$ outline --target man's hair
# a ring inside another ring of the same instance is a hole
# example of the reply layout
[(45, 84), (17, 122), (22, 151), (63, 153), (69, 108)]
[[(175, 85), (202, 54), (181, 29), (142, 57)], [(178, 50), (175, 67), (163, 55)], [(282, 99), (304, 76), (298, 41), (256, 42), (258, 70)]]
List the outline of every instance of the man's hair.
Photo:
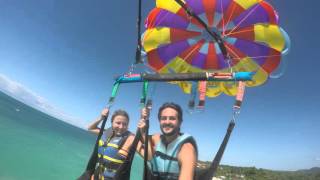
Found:
[(111, 118), (111, 121), (112, 123), (115, 117), (121, 115), (119, 116), (123, 116), (127, 118), (128, 124), (129, 122), (129, 116), (127, 112), (121, 109), (117, 110), (113, 113), (113, 114)]
[(168, 102), (164, 103), (159, 109), (158, 114), (158, 120), (160, 120), (161, 114), (163, 110), (167, 108), (171, 108), (177, 111), (178, 117), (179, 122), (182, 123), (183, 120), (183, 116), (181, 107), (179, 105), (172, 102)]

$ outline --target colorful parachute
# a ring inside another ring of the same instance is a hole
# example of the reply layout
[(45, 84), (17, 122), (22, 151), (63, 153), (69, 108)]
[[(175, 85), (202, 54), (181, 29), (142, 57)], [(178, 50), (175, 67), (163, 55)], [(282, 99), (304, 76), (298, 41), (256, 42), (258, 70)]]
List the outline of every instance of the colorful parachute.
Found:
[[(257, 86), (265, 83), (268, 78), (270, 73), (276, 69), (280, 62), (283, 52), (287, 51), (289, 44), (289, 40), (286, 34), (278, 25), (278, 15), (271, 5), (262, 0), (184, 0), (185, 7), (196, 15), (209, 27), (210, 31), (219, 36), (223, 42), (227, 52), (227, 56), (223, 54), (221, 48), (217, 42), (203, 26), (174, 0), (156, 0), (156, 7), (151, 11), (146, 20), (146, 30), (143, 36), (142, 43), (147, 56), (148, 65), (154, 70), (160, 73), (180, 73), (201, 72), (205, 71), (210, 72), (228, 72), (243, 71), (254, 72), (253, 81), (246, 82), (246, 86)], [(229, 95), (235, 95), (237, 90), (234, 82), (208, 82), (206, 92), (207, 97), (214, 97), (220, 95), (222, 92)], [(176, 82), (185, 92), (190, 94), (192, 87), (192, 82)]]

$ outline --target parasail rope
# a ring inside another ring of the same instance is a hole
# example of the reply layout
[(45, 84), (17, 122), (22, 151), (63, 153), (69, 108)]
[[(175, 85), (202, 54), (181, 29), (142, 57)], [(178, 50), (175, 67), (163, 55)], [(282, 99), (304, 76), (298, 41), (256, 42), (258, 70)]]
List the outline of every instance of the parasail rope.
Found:
[(223, 16), (224, 18), (224, 12), (222, 0), (220, 0), (220, 5), (222, 6), (220, 6), (222, 14), (221, 18), (222, 16), (222, 30), (224, 33), (225, 29), (225, 24)]
[(230, 33), (231, 33), (237, 29), (251, 14), (256, 10), (259, 4), (255, 5), (255, 7), (251, 9), (247, 15), (232, 29), (229, 33), (225, 35), (226, 36), (230, 35)]
[[(232, 6), (232, 11), (229, 17), (225, 26), (226, 27), (227, 27), (229, 23), (231, 20), (231, 18), (235, 10), (235, 6), (236, 7), (233, 3)], [(225, 28), (224, 28), (222, 34), (224, 38), (226, 28)], [(223, 15), (222, 17), (224, 17)]]
[(141, 52), (142, 48), (141, 39), (141, 21), (142, 15), (141, 15), (142, 13), (141, 8), (142, 4), (142, 0), (138, 0), (139, 4), (138, 2), (138, 10), (137, 27), (137, 42), (136, 55), (136, 59), (135, 64), (140, 64), (142, 63)]
[(227, 54), (228, 54), (224, 45), (223, 42), (222, 38), (215, 32), (212, 32), (209, 28), (207, 24), (198, 16), (189, 8), (186, 5), (182, 0), (175, 0), (186, 12), (197, 20), (205, 29), (214, 39), (218, 44), (223, 55), (227, 58)]

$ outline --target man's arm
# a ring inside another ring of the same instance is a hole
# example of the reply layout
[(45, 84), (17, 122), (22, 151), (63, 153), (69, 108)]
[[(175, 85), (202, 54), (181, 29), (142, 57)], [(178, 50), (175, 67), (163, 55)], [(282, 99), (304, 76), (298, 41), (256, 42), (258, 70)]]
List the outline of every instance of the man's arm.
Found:
[[(148, 158), (146, 159), (151, 160), (154, 154), (155, 149), (154, 145), (160, 140), (160, 136), (159, 134), (155, 134), (151, 136), (149, 136), (148, 141), (149, 139), (148, 146)], [(137, 146), (137, 151), (143, 158), (144, 156), (144, 150), (145, 152), (144, 141), (145, 141), (144, 137), (142, 137), (139, 142)]]
[[(147, 147), (144, 147), (145, 138), (146, 124), (146, 118), (149, 117), (149, 111), (147, 108), (143, 108), (141, 111), (141, 118), (138, 124), (138, 127), (141, 134), (138, 145), (137, 146), (137, 151), (143, 158), (144, 156), (144, 152), (146, 148)], [(154, 144), (159, 141), (158, 140), (160, 136), (157, 134), (153, 135), (148, 137), (148, 158), (146, 159), (150, 160), (152, 159), (154, 152)]]
[(195, 173), (196, 164), (197, 158), (197, 154), (194, 146), (190, 143), (186, 143), (184, 144), (183, 144), (180, 151), (178, 155), (178, 159), (180, 167), (180, 171), (179, 180), (193, 180)]

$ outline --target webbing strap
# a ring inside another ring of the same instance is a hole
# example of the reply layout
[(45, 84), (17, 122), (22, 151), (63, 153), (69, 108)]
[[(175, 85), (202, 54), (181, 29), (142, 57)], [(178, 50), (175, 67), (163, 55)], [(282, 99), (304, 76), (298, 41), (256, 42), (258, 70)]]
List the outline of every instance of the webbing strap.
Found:
[(200, 81), (199, 84), (199, 99), (198, 108), (204, 108), (205, 102), (206, 93), (207, 85), (207, 81)]
[(233, 108), (234, 106), (234, 109), (240, 109), (242, 104), (243, 99), (245, 91), (245, 82), (241, 81), (240, 82), (239, 80), (238, 85), (237, 91), (236, 98)]
[(213, 175), (214, 176), (219, 165), (223, 155), (228, 142), (235, 125), (235, 121), (236, 117), (240, 112), (240, 110), (244, 95), (245, 91), (245, 82), (241, 81), (239, 81), (238, 86), (235, 103), (233, 107), (233, 116), (230, 122), (226, 133), (222, 143), (221, 144), (217, 153), (208, 171), (203, 179), (206, 180), (212, 179)]
[(119, 88), (120, 83), (116, 81), (113, 86), (111, 95), (109, 99), (108, 105), (107, 106), (109, 107), (113, 104), (117, 93)]
[(144, 107), (146, 102), (148, 89), (149, 82), (148, 81), (144, 81), (143, 83), (142, 94), (140, 101), (140, 106), (143, 107)]
[(188, 105), (189, 110), (193, 110), (195, 105), (196, 96), (197, 92), (197, 83), (194, 81), (192, 81), (191, 91), (190, 95), (190, 99)]
[(227, 131), (223, 140), (216, 155), (209, 168), (209, 169), (205, 175), (206, 176), (203, 178), (201, 179), (206, 180), (211, 180), (213, 176), (214, 176), (219, 165), (226, 147), (232, 132), (235, 125), (235, 122), (231, 120), (229, 123)]
[(144, 143), (144, 148), (145, 146), (144, 153), (144, 169), (143, 173), (144, 175), (143, 180), (148, 180), (147, 171), (148, 173), (148, 167), (147, 163), (148, 157), (149, 139), (148, 141), (149, 131), (149, 117), (151, 109), (152, 109), (152, 101), (151, 99), (147, 99), (149, 100), (147, 101), (145, 106), (147, 110), (148, 111), (150, 111), (147, 113), (147, 117), (143, 117), (145, 118), (146, 127), (145, 134), (143, 135), (145, 140)]

